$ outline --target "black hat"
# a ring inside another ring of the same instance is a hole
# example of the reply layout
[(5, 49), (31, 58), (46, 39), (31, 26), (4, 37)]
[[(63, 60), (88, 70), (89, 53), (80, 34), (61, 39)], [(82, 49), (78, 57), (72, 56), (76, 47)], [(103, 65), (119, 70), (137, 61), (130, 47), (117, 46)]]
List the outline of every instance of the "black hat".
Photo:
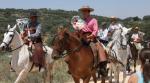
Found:
[(39, 15), (38, 16), (37, 12), (33, 11), (35, 12), (30, 12), (30, 17), (34, 16), (38, 17)]

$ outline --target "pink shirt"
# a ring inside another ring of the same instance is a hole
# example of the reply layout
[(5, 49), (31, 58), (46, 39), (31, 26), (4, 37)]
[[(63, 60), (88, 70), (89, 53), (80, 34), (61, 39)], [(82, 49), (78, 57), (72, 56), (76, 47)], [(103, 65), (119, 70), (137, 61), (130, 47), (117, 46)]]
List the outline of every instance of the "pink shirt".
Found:
[(96, 38), (98, 31), (98, 23), (96, 19), (94, 18), (88, 17), (88, 18), (84, 20), (86, 24), (82, 30), (84, 32), (91, 32)]

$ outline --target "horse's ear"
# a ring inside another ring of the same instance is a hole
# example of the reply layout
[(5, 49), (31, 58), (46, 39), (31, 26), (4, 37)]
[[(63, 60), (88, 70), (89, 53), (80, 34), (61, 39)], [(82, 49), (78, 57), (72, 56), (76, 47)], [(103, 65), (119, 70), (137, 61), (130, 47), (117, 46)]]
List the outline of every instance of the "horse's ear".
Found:
[(11, 27), (8, 23), (7, 29), (9, 30)]
[(69, 33), (67, 32), (65, 32), (64, 35), (65, 38), (69, 38)]
[(16, 23), (12, 29), (14, 31), (16, 28), (17, 26)]

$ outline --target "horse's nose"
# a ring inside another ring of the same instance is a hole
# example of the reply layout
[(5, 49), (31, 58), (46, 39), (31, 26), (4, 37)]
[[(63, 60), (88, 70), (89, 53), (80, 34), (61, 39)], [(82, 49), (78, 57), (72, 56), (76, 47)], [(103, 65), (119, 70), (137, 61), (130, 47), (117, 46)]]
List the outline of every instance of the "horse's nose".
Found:
[(57, 54), (52, 54), (52, 59), (56, 60), (60, 58)]
[(0, 49), (0, 51), (3, 51), (5, 47), (3, 46), (1, 46)]

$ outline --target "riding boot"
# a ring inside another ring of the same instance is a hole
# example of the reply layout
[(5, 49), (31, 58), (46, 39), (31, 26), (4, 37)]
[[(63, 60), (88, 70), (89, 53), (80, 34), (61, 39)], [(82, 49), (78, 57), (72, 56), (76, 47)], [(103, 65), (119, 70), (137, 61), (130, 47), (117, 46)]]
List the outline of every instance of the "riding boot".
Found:
[(108, 73), (107, 68), (107, 61), (104, 61), (99, 63), (100, 69), (100, 74), (105, 77), (106, 77)]

